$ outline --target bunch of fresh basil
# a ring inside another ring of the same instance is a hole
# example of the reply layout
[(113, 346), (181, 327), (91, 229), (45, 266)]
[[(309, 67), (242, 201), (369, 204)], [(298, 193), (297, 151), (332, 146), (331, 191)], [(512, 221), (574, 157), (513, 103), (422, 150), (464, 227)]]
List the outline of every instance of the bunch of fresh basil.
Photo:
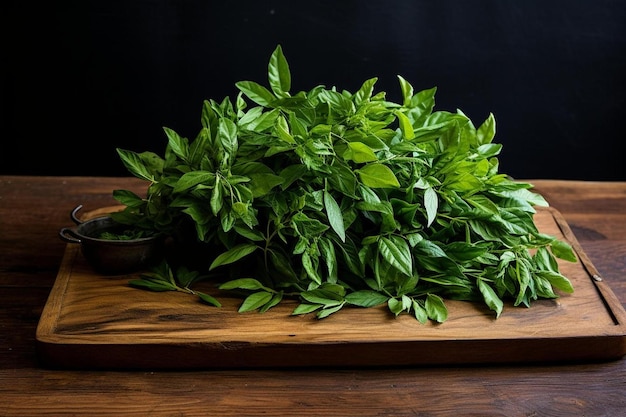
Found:
[(114, 198), (128, 207), (116, 217), (120, 221), (172, 233), (185, 222), (193, 224), (195, 240), (206, 244), (207, 271), (191, 271), (183, 264), (174, 272), (166, 263), (130, 283), (151, 290), (182, 290), (197, 294), (207, 303), (221, 305), (212, 295), (192, 291), (191, 284), (212, 274), (223, 277), (217, 281), (221, 291), (232, 290), (243, 297), (239, 311), (265, 311), (288, 297), (300, 301), (292, 314), (312, 313), (321, 319), (348, 306), (369, 307), (386, 304), (392, 314), (410, 313), (421, 322), (446, 320), (448, 314), (444, 299), (481, 301), (499, 317), (506, 299), (527, 307), (536, 298), (557, 298), (555, 290), (573, 292), (571, 282), (560, 273), (556, 258), (577, 261), (569, 244), (537, 231), (533, 218), (535, 207), (548, 205), (541, 196), (530, 191), (533, 185), (516, 181), (499, 172), (497, 156), (503, 146), (493, 143), (496, 123), (492, 114), (477, 128), (463, 112), (433, 111), (436, 88), (415, 93), (410, 83), (398, 76), (403, 102), (388, 102), (384, 92), (374, 93), (376, 77), (365, 81), (356, 93), (319, 86), (292, 95), (290, 69), (279, 44), (271, 56), (268, 67), (269, 89), (251, 80), (236, 83), (240, 91), (234, 104), (227, 97), (222, 101), (206, 100), (203, 104), (200, 133), (191, 141), (165, 127), (168, 142), (163, 156), (117, 149), (129, 172), (150, 182), (146, 198), (125, 190), (114, 190)]

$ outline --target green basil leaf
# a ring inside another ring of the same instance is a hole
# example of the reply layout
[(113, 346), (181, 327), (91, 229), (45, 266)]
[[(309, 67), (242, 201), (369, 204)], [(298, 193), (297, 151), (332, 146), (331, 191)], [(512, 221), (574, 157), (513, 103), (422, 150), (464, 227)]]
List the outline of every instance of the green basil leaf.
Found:
[(128, 207), (140, 207), (144, 204), (144, 200), (132, 191), (126, 190), (114, 190), (112, 194), (114, 199), (124, 205)]
[(404, 106), (410, 106), (413, 95), (414, 90), (412, 85), (405, 79), (401, 76), (398, 75), (397, 77), (400, 83), (402, 93), (403, 103)]
[(430, 226), (436, 218), (438, 207), (439, 202), (438, 200), (438, 196), (436, 192), (432, 187), (427, 187), (424, 192), (424, 206), (426, 210), (427, 216), (427, 226)]
[(425, 309), (429, 318), (440, 323), (446, 321), (448, 315), (448, 311), (443, 300), (440, 296), (433, 294), (428, 294), (425, 301)]
[(215, 174), (211, 172), (203, 171), (192, 171), (182, 175), (178, 180), (175, 185), (173, 191), (177, 193), (183, 192), (200, 184), (210, 185), (214, 185), (215, 181)]
[(301, 315), (310, 313), (319, 309), (323, 307), (323, 305), (321, 304), (315, 304), (301, 303), (292, 311), (292, 315)]
[(237, 131), (237, 125), (232, 121), (223, 117), (219, 122), (218, 127), (218, 140), (221, 145), (227, 154), (235, 154), (238, 148)]
[(568, 293), (573, 293), (574, 291), (573, 285), (569, 279), (563, 275), (559, 273), (551, 271), (540, 271), (536, 274), (540, 277), (545, 279), (555, 288), (561, 291)]
[(255, 82), (251, 81), (240, 81), (235, 84), (237, 88), (253, 101), (258, 104), (262, 106), (269, 106), (277, 98), (270, 91), (261, 85)]
[(262, 313), (267, 311), (281, 302), (283, 298), (283, 294), (282, 292), (278, 292), (273, 294), (271, 299), (264, 305), (260, 307), (259, 312)]
[(397, 316), (403, 311), (403, 306), (402, 301), (392, 297), (393, 298), (389, 298), (387, 302), (388, 308), (391, 312)]
[(253, 293), (246, 297), (241, 305), (238, 310), (239, 313), (247, 312), (259, 309), (266, 304), (272, 300), (273, 294), (269, 292), (262, 291)]
[[(415, 126), (421, 126), (432, 112), (435, 104), (435, 95), (438, 88), (434, 87), (433, 88), (421, 91), (413, 95), (410, 104), (407, 106), (410, 107), (410, 114), (413, 120)], [(403, 93), (405, 97), (407, 96)]]
[[(521, 260), (518, 260), (516, 270), (511, 267), (507, 268), (509, 272), (518, 282), (519, 287), (518, 294), (513, 305), (517, 306), (521, 304), (529, 306), (529, 294), (527, 294), (527, 290), (528, 290), (532, 280), (532, 275), (526, 263)], [(532, 292), (532, 289), (529, 290)]]
[(357, 105), (361, 104), (365, 102), (369, 101), (372, 96), (374, 86), (378, 79), (379, 78), (372, 78), (365, 81), (359, 89), (354, 95), (354, 100)]
[(559, 240), (554, 240), (550, 245), (551, 250), (554, 255), (555, 256), (561, 259), (572, 262), (577, 262), (577, 258), (573, 249), (571, 245), (566, 242)]
[(185, 161), (189, 161), (189, 144), (187, 139), (182, 137), (176, 132), (170, 128), (164, 127), (163, 129), (168, 139), (168, 145), (171, 150), (180, 158)]
[(400, 183), (391, 169), (385, 165), (377, 163), (371, 163), (357, 170), (360, 180), (365, 186), (373, 188), (396, 188), (400, 187)]
[[(289, 131), (289, 126), (285, 118), (281, 114), (276, 120), (276, 125), (275, 125), (277, 136), (282, 140), (287, 143), (294, 144), (295, 140)], [(289, 149), (291, 148), (286, 148)]]
[(270, 57), (270, 61), (268, 67), (268, 73), (269, 83), (272, 90), (277, 97), (287, 97), (291, 87), (291, 76), (288, 63), (282, 51), (282, 47), (278, 45)]
[(345, 300), (347, 303), (361, 307), (373, 307), (385, 303), (389, 298), (388, 296), (375, 291), (367, 290), (360, 290), (348, 294), (345, 296)]
[(219, 266), (225, 265), (233, 263), (250, 254), (255, 251), (258, 247), (257, 245), (249, 243), (244, 243), (236, 246), (217, 256), (210, 266), (208, 270), (212, 270)]
[[(321, 254), (321, 256), (324, 260), (326, 264), (328, 275), (327, 281), (332, 283), (336, 283), (338, 279), (338, 263), (336, 255), (335, 249), (331, 240), (326, 238), (319, 238), (318, 244)], [(341, 241), (345, 244), (345, 239)]]
[(496, 156), (500, 153), (502, 149), (502, 145), (500, 144), (494, 144), (490, 143), (488, 144), (484, 144), (479, 146), (477, 149), (478, 154), (483, 158), (491, 158)]
[(146, 289), (152, 291), (158, 292), (167, 291), (176, 291), (176, 286), (166, 281), (157, 280), (141, 279), (135, 279), (129, 281), (129, 285), (140, 288)]
[(212, 305), (217, 307), (221, 307), (221, 304), (217, 299), (210, 295), (202, 292), (197, 292), (196, 290), (196, 293), (200, 299), (200, 300), (206, 304)]
[(478, 129), (476, 133), (477, 135), (478, 144), (481, 145), (487, 144), (491, 142), (495, 136), (496, 130), (496, 124), (494, 115), (491, 112), (488, 117)]
[(269, 193), (273, 188), (282, 184), (284, 180), (283, 177), (274, 174), (266, 173), (257, 173), (253, 174), (249, 174), (250, 181), (250, 187), (252, 191), (253, 197), (260, 197)]
[(316, 304), (320, 304), (324, 306), (334, 306), (344, 303), (343, 297), (339, 297), (335, 294), (323, 291), (323, 290), (316, 289), (314, 290), (305, 291), (301, 293), (301, 297), (305, 300), (310, 303)]
[(533, 205), (544, 207), (548, 207), (549, 205), (545, 199), (541, 195), (528, 190), (529, 189), (517, 189), (512, 191), (507, 190), (503, 191), (502, 194), (509, 197), (521, 199), (528, 202)]
[(301, 256), (302, 265), (308, 276), (310, 278), (318, 285), (322, 283), (322, 278), (318, 270), (319, 260), (317, 255), (313, 256), (309, 254), (309, 252), (304, 251)]
[(410, 120), (404, 113), (399, 111), (395, 113), (399, 122), (399, 126), (404, 138), (408, 140), (414, 139), (416, 135)]
[(399, 236), (393, 235), (389, 237), (381, 237), (378, 242), (378, 249), (385, 260), (395, 268), (407, 276), (411, 276), (413, 271), (412, 258), (409, 246), (406, 240)]
[(428, 315), (425, 309), (417, 300), (413, 300), (412, 305), (412, 306), (414, 313), (415, 318), (421, 323), (424, 324), (426, 323), (428, 319)]
[(466, 201), (473, 206), (477, 208), (483, 212), (496, 215), (499, 214), (499, 210), (498, 206), (487, 197), (477, 194), (467, 198)]
[(496, 317), (499, 317), (503, 310), (503, 303), (491, 286), (490, 286), (482, 279), (477, 279), (477, 285), (482, 296), (487, 306), (492, 310), (496, 312)]
[(348, 142), (346, 151), (343, 155), (344, 159), (353, 161), (357, 163), (361, 163), (377, 161), (379, 159), (374, 152), (370, 147), (365, 144), (361, 142)]
[(257, 116), (250, 120), (248, 124), (245, 127), (247, 130), (257, 132), (263, 132), (269, 129), (274, 127), (277, 119), (280, 114), (279, 110), (273, 109), (274, 110), (264, 112), (259, 116)]
[(324, 191), (324, 204), (329, 222), (332, 228), (338, 235), (342, 242), (345, 242), (345, 230), (343, 218), (340, 207), (330, 192)]
[(270, 291), (263, 284), (256, 279), (252, 278), (240, 278), (238, 279), (230, 280), (220, 285), (218, 288), (222, 290), (242, 289), (249, 290), (256, 290), (261, 289)]
[(148, 181), (154, 181), (155, 177), (153, 172), (146, 165), (139, 154), (135, 152), (125, 150), (118, 148), (117, 152), (122, 162), (128, 171), (135, 176), (141, 179)]
[(330, 315), (335, 313), (340, 310), (343, 306), (345, 304), (341, 304), (336, 306), (330, 307), (325, 307), (317, 313), (317, 317), (318, 319), (322, 319), (329, 316)]
[(221, 185), (219, 181), (220, 177), (216, 176), (215, 179), (215, 185), (211, 193), (210, 204), (211, 210), (213, 215), (217, 216), (223, 205), (223, 194)]

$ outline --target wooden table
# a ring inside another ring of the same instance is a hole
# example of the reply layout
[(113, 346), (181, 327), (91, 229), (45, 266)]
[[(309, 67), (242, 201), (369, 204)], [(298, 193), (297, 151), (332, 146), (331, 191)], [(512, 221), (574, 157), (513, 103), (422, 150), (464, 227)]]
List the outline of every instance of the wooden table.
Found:
[[(124, 188), (142, 192), (146, 184), (133, 178), (0, 176), (0, 416), (62, 415), (182, 415), (195, 416), (218, 415), (314, 415), (319, 416), (360, 415), (382, 415), (569, 416), (626, 416), (626, 358), (610, 362), (505, 366), (461, 366), (363, 369), (271, 369), (168, 372), (134, 371), (73, 371), (43, 369), (38, 362), (35, 347), (35, 332), (41, 313), (56, 277), (66, 243), (58, 238), (59, 229), (70, 224), (69, 213), (79, 203), (89, 210), (116, 204), (110, 195), (113, 189)], [(626, 306), (626, 182), (603, 182), (528, 180), (563, 215), (590, 259), (621, 302)]]

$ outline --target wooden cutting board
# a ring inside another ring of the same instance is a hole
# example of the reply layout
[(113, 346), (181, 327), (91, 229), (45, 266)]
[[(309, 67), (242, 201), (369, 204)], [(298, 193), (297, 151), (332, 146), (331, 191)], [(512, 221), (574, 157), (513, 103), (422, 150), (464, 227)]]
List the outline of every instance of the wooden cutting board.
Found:
[(573, 282), (575, 292), (553, 300), (538, 300), (530, 308), (507, 305), (498, 320), (485, 306), (466, 302), (445, 301), (449, 311), (448, 320), (441, 324), (421, 324), (409, 315), (393, 316), (385, 308), (346, 308), (320, 321), (312, 315), (291, 316), (296, 302), (285, 302), (267, 312), (237, 313), (241, 299), (220, 297), (222, 308), (200, 304), (196, 297), (178, 293), (156, 293), (129, 287), (128, 282), (134, 275), (101, 276), (94, 273), (83, 258), (78, 245), (68, 244), (56, 280), (43, 311), (36, 333), (37, 350), (41, 364), (46, 367), (82, 369), (191, 369), (325, 366), (340, 367), (363, 366), (412, 366), (458, 364), (521, 363), (615, 360), (626, 355), (626, 313), (620, 302), (596, 271), (563, 218), (555, 209), (540, 209), (534, 219), (540, 231), (568, 241), (575, 249), (580, 262), (559, 261), (561, 272)]

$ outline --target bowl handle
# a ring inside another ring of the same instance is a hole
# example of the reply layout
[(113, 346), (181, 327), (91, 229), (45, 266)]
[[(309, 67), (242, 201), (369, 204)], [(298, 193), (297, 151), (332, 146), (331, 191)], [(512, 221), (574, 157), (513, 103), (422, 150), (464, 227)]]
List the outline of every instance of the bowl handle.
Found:
[(60, 229), (59, 234), (60, 238), (65, 241), (69, 243), (76, 243), (80, 244), (82, 242), (81, 241), (76, 233), (76, 231), (71, 228), (63, 227), (65, 228)]
[(82, 224), (84, 222), (77, 217), (77, 213), (83, 206), (84, 205), (79, 205), (75, 207), (70, 214), (71, 220), (78, 225)]

